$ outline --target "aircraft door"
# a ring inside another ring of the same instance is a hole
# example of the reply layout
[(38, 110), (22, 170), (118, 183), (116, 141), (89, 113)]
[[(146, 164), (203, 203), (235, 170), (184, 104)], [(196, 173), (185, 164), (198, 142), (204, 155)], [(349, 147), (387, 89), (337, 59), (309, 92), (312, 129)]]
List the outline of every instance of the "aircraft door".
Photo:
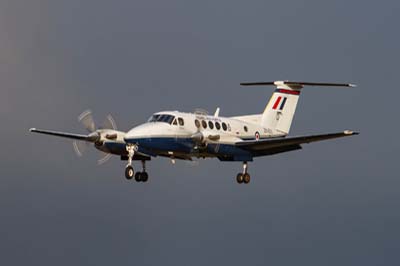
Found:
[(178, 142), (178, 135), (177, 135), (179, 128), (178, 124), (178, 120), (179, 119), (175, 118), (174, 119), (171, 125), (172, 125), (173, 134), (175, 142)]

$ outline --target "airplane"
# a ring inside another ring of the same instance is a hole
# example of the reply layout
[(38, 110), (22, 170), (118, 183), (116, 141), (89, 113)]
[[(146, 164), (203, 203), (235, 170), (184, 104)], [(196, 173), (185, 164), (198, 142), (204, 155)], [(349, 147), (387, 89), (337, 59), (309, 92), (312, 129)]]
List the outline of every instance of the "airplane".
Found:
[[(283, 81), (276, 81), (272, 82), (251, 82), (239, 83), (243, 86), (275, 86), (276, 88), (263, 112), (259, 114), (228, 117), (219, 116), (219, 107), (212, 116), (203, 111), (199, 110), (192, 113), (175, 111), (164, 111), (155, 113), (144, 123), (134, 127), (127, 132), (117, 130), (114, 119), (108, 114), (105, 124), (102, 128), (96, 128), (91, 112), (87, 111), (81, 114), (78, 119), (86, 128), (90, 134), (77, 134), (32, 128), (30, 132), (45, 134), (72, 139), (74, 148), (78, 155), (82, 155), (85, 143), (93, 143), (95, 148), (107, 154), (99, 160), (100, 164), (105, 162), (113, 155), (118, 155), (122, 160), (126, 160), (125, 177), (129, 180), (133, 178), (138, 182), (147, 182), (149, 177), (146, 168), (146, 162), (157, 156), (168, 157), (174, 164), (176, 159), (190, 161), (194, 158), (217, 158), (221, 161), (237, 161), (243, 163), (243, 170), (236, 175), (236, 181), (240, 184), (248, 184), (250, 180), (250, 175), (248, 171), (248, 162), (252, 162), (254, 158), (303, 149), (302, 144), (355, 135), (360, 133), (349, 130), (326, 134), (299, 136), (288, 136), (301, 91), (304, 86), (354, 87), (357, 85), (340, 83), (326, 83)], [(132, 166), (132, 161), (142, 161), (142, 171), (135, 172)]]

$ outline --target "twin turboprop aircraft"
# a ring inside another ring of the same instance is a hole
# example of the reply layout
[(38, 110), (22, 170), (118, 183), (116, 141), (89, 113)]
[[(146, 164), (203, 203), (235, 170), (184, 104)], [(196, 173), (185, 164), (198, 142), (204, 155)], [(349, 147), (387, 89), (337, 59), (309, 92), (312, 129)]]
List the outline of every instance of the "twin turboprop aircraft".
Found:
[[(37, 129), (32, 127), (29, 131), (73, 139), (75, 151), (81, 156), (84, 143), (94, 143), (95, 148), (108, 154), (98, 162), (103, 163), (112, 155), (117, 155), (128, 161), (125, 171), (125, 177), (130, 180), (134, 177), (137, 182), (145, 182), (149, 179), (146, 170), (146, 162), (153, 157), (162, 156), (174, 159), (191, 160), (195, 158), (217, 158), (221, 161), (238, 161), (243, 162), (243, 171), (237, 174), (236, 179), (237, 183), (250, 183), (250, 175), (248, 171), (248, 163), (256, 157), (271, 155), (302, 149), (301, 144), (355, 135), (359, 133), (348, 130), (328, 134), (287, 137), (295, 112), (301, 89), (305, 86), (318, 86), (355, 87), (351, 84), (276, 81), (274, 82), (262, 82), (240, 83), (244, 86), (254, 86), (275, 85), (276, 89), (272, 95), (264, 111), (260, 114), (229, 117), (220, 117), (218, 108), (212, 117), (204, 112), (189, 113), (174, 111), (164, 111), (153, 114), (146, 123), (139, 125), (126, 132), (116, 130), (115, 123), (111, 116), (107, 117), (105, 126), (100, 129), (96, 129), (91, 113), (87, 111), (81, 114), (79, 118), (89, 132), (87, 135)], [(135, 173), (132, 163), (135, 159), (142, 162), (142, 171)]]

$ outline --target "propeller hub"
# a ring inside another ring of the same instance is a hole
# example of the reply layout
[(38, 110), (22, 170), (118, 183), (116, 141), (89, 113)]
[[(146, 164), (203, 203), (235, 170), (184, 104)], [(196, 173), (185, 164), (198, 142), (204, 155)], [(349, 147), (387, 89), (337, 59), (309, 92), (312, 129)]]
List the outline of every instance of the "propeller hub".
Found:
[(91, 142), (95, 142), (99, 141), (101, 137), (99, 132), (93, 132), (89, 134), (87, 138), (87, 140)]

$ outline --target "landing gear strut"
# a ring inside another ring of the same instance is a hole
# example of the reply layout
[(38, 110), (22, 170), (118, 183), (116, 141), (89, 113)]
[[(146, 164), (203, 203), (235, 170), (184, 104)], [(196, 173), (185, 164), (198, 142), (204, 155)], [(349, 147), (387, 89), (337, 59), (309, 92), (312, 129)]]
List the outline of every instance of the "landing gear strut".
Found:
[(247, 171), (248, 167), (247, 161), (243, 162), (243, 171), (242, 173), (238, 173), (236, 177), (237, 182), (240, 184), (244, 183), (247, 184), (250, 182), (250, 175)]
[(136, 150), (137, 150), (137, 146), (132, 144), (127, 144), (126, 146), (126, 150), (128, 153), (128, 162), (125, 171), (125, 177), (129, 180), (133, 178), (135, 173), (134, 170), (134, 168), (132, 166), (132, 159)]

